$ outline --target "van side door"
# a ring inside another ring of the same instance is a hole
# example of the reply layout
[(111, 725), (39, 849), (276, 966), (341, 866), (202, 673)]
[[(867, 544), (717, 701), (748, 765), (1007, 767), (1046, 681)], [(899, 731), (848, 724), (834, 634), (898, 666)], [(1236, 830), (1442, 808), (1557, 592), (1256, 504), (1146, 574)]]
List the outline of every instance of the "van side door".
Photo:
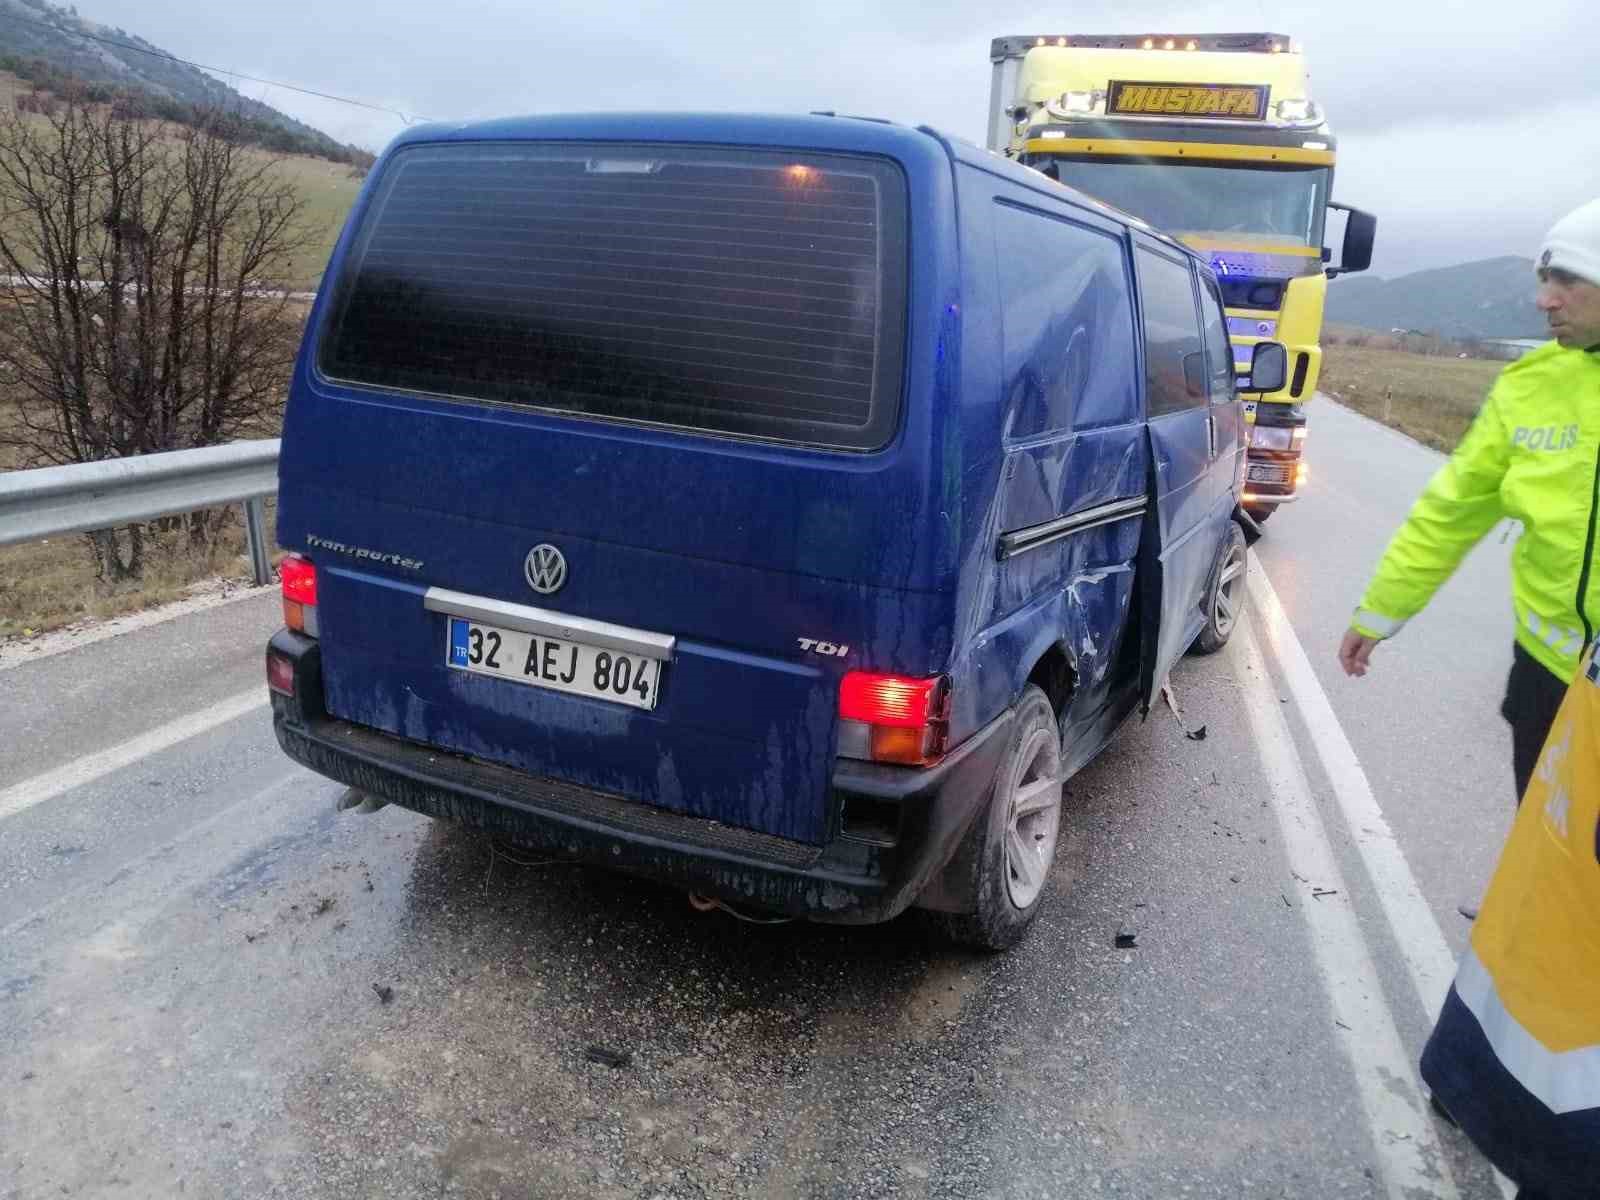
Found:
[(1121, 650), (1135, 584), (1134, 564), (1146, 502), (1147, 448), (1141, 408), (1136, 323), (1125, 233), (1090, 214), (1060, 206), (1034, 208), (1009, 195), (993, 205), (1002, 354), (1002, 448), (1006, 459), (1000, 485), (998, 560), (991, 613), (993, 645), (1015, 670), (1014, 688), (1051, 646), (1063, 652), (1074, 676), (1067, 737), (1076, 722), (1092, 722), (1114, 690), (1130, 683)]
[(1144, 342), (1147, 426), (1151, 452), (1150, 503), (1140, 555), (1142, 611), (1145, 618), (1141, 667), (1144, 704), (1149, 705), (1174, 663), (1186, 652), (1204, 624), (1203, 601), (1217, 550), (1212, 416), (1205, 349), (1194, 273), (1187, 257), (1136, 235), (1135, 256), (1141, 299), (1141, 323)]
[(1246, 446), (1243, 407), (1238, 395), (1232, 347), (1228, 337), (1223, 301), (1216, 280), (1207, 269), (1197, 268), (1201, 289), (1201, 314), (1207, 358), (1215, 506), (1222, 521), (1229, 520), (1242, 492), (1245, 467)]

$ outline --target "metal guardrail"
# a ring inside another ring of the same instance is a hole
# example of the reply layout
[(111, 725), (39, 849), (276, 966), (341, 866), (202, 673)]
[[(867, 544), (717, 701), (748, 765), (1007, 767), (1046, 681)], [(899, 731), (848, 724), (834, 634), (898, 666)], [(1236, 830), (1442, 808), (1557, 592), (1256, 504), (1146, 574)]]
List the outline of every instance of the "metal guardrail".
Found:
[(258, 586), (272, 581), (262, 501), (276, 493), (280, 439), (263, 439), (210, 447), (0, 474), (0, 546), (58, 535), (109, 528), (198, 509), (242, 502), (253, 577)]

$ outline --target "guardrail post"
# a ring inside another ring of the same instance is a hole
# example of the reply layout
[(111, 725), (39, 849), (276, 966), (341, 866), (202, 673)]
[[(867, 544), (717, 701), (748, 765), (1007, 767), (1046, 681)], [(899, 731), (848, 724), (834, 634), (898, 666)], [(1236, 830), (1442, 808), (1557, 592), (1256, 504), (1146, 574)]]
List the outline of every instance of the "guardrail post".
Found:
[(246, 533), (255, 586), (265, 586), (273, 580), (265, 529), (264, 512), (264, 498), (255, 497), (244, 501)]

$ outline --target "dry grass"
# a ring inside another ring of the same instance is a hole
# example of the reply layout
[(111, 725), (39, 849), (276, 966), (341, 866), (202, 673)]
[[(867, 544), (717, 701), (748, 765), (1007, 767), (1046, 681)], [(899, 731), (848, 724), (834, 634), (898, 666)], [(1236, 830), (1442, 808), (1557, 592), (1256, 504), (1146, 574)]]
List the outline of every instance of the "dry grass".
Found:
[[(202, 551), (191, 546), (184, 532), (157, 533), (147, 526), (144, 573), (139, 581), (114, 586), (99, 580), (92, 548), (86, 535), (71, 535), (0, 547), (0, 642), (15, 637), (29, 637), (81, 621), (102, 620), (184, 598), (194, 583), (218, 578), (248, 581), (251, 575), (241, 506), (231, 507), (230, 520), (213, 545)], [(0, 472), (17, 467), (14, 450), (0, 446)], [(270, 539), (275, 523), (275, 503), (267, 501), (265, 525)], [(0, 421), (8, 415), (0, 405)]]
[(1423, 355), (1394, 349), (1338, 344), (1326, 346), (1320, 389), (1341, 402), (1438, 450), (1452, 450), (1475, 416), (1504, 362)]
[(101, 620), (184, 598), (194, 583), (219, 577), (247, 582), (251, 574), (241, 519), (225, 531), (217, 545), (205, 552), (193, 550), (182, 532), (156, 535), (146, 540), (146, 560), (143, 578), (135, 584), (113, 587), (96, 580), (93, 553), (85, 536), (73, 535), (0, 548), (0, 639), (27, 637), (86, 620)]
[[(308, 156), (285, 156), (279, 158), (278, 171), (293, 183), (305, 202), (302, 220), (309, 235), (307, 244), (296, 253), (290, 265), (286, 282), (291, 289), (316, 290), (334, 243), (362, 182), (352, 176), (350, 165)], [(0, 107), (13, 108), (17, 94), (32, 92), (32, 85), (8, 72), (0, 71)]]

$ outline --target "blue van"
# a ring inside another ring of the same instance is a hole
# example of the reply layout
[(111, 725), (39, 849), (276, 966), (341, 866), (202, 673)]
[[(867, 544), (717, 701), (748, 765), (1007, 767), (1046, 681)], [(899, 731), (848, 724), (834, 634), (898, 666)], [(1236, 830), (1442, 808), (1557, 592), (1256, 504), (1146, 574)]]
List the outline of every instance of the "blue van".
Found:
[[(295, 369), (283, 433), (278, 520), (286, 624), (266, 653), (276, 735), (289, 756), (360, 793), (565, 856), (651, 877), (736, 908), (839, 922), (885, 921), (913, 904), (942, 914), (959, 940), (999, 948), (1019, 938), (1045, 895), (1062, 816), (1062, 782), (1095, 754), (1191, 646), (1220, 648), (1243, 602), (1244, 539), (1237, 519), (1245, 435), (1219, 289), (1207, 265), (1174, 240), (1025, 168), (934, 132), (845, 117), (603, 115), (520, 119), (411, 130), (373, 169), (334, 252)], [(1258, 350), (1253, 389), (1281, 386), (1282, 348)]]

